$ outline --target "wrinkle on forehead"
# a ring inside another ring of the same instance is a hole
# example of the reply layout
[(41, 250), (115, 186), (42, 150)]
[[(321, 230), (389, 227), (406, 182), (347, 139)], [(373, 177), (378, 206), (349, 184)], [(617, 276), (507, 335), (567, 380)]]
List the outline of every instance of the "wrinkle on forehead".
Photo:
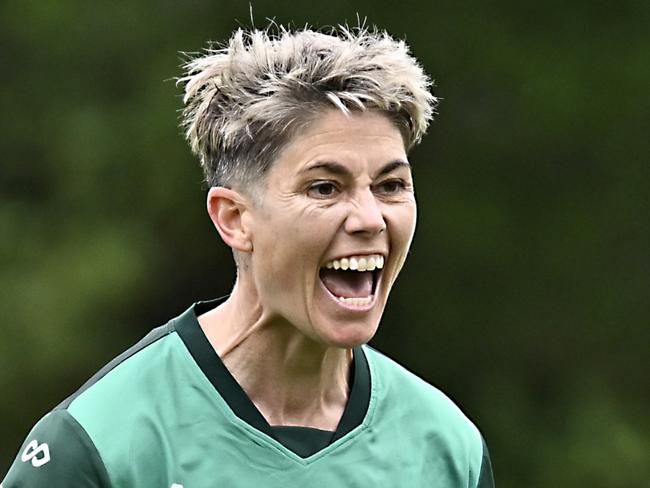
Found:
[(328, 152), (327, 146), (343, 145), (338, 149), (346, 152), (346, 147), (350, 150), (358, 146), (375, 147), (385, 145), (400, 148), (401, 154), (395, 156), (406, 160), (406, 153), (401, 134), (388, 117), (377, 112), (366, 112), (343, 114), (337, 111), (328, 111), (319, 119), (310, 124), (302, 131), (297, 133), (281, 152), (276, 160), (276, 165), (288, 159), (294, 159), (292, 152), (298, 152), (298, 159), (304, 162), (315, 159), (315, 153)]

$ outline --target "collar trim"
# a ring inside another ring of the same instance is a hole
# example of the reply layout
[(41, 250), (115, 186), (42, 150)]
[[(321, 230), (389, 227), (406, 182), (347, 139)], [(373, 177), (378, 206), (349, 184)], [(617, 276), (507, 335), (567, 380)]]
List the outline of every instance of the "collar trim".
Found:
[[(195, 361), (205, 375), (236, 416), (254, 428), (279, 442), (288, 449), (302, 457), (305, 452), (296, 452), (295, 448), (282, 442), (283, 438), (278, 438), (278, 426), (271, 427), (223, 363), (203, 332), (197, 317), (223, 303), (228, 297), (223, 297), (218, 299), (196, 303), (174, 321), (175, 329)], [(336, 430), (327, 444), (321, 447), (324, 448), (341, 438), (362, 424), (368, 410), (371, 392), (371, 379), (368, 361), (362, 347), (358, 346), (353, 349), (353, 361), (352, 384), (347, 404)], [(316, 434), (324, 432), (318, 429), (302, 428), (306, 436), (310, 436), (312, 429)], [(313, 455), (321, 449), (308, 454)]]

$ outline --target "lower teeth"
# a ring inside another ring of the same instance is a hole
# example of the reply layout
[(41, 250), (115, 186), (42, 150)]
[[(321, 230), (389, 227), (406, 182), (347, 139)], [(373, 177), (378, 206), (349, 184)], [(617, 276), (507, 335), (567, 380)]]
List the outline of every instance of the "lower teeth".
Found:
[(337, 297), (338, 300), (344, 303), (357, 306), (362, 306), (370, 304), (372, 300), (373, 296), (371, 294), (370, 296), (362, 298), (355, 298)]

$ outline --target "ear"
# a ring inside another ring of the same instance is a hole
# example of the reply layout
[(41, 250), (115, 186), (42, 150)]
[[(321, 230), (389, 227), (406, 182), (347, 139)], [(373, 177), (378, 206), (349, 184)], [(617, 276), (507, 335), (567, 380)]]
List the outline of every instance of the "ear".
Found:
[(235, 251), (250, 252), (253, 250), (252, 241), (250, 237), (250, 231), (245, 224), (244, 214), (248, 208), (248, 204), (247, 199), (237, 192), (228, 188), (220, 187), (213, 187), (208, 191), (207, 202), (207, 210), (214, 225), (224, 242)]

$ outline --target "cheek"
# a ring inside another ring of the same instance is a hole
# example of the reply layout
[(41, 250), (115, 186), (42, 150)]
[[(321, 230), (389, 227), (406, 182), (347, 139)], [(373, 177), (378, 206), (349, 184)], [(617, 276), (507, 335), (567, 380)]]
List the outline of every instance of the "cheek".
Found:
[(394, 214), (390, 222), (389, 226), (391, 242), (391, 254), (394, 254), (396, 272), (394, 278), (396, 278), (406, 260), (407, 256), (415, 230), (417, 214), (415, 204), (411, 206), (404, 207)]
[(417, 208), (414, 202), (412, 205), (405, 206), (399, 209), (391, 220), (393, 231), (391, 235), (394, 241), (402, 246), (406, 246), (407, 250), (414, 235), (417, 217)]
[(411, 222), (409, 242), (409, 244), (414, 235), (417, 223), (417, 206), (414, 204), (411, 216)]
[(255, 235), (254, 258), (257, 263), (257, 268), (261, 274), (258, 278), (276, 294), (294, 290), (313, 274), (319, 264), (326, 247), (327, 233), (324, 228), (323, 220), (307, 212), (300, 213), (293, 211), (279, 211), (274, 216), (270, 216), (264, 224), (264, 229)]

